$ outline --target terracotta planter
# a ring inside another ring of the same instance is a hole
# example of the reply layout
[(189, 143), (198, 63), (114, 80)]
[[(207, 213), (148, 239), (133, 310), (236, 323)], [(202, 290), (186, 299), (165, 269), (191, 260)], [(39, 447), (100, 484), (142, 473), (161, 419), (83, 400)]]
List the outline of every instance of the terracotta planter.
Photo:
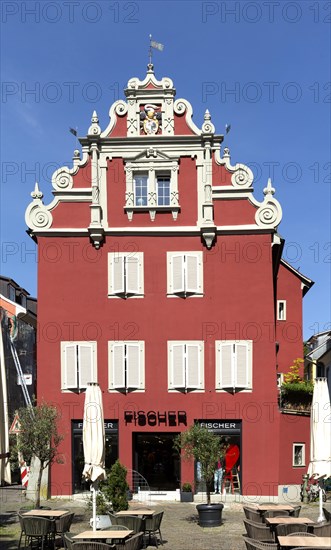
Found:
[(224, 505), (221, 503), (217, 504), (201, 504), (196, 506), (199, 516), (199, 525), (202, 527), (214, 527), (222, 525), (222, 512)]

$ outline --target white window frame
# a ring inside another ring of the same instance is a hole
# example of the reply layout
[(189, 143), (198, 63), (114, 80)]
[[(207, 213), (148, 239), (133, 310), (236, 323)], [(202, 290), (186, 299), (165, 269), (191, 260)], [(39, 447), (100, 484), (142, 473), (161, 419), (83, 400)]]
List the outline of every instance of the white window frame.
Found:
[[(194, 341), (168, 341), (168, 390), (179, 391), (186, 393), (189, 391), (204, 391), (204, 341), (192, 340)], [(195, 371), (188, 361), (191, 353), (195, 354), (194, 360), (196, 361), (196, 369)]]
[[(215, 371), (216, 377), (215, 384), (217, 390), (222, 390), (227, 391), (232, 390), (233, 392), (241, 390), (252, 390), (253, 384), (253, 342), (250, 340), (217, 340), (215, 342), (216, 362), (215, 360), (216, 367)], [(238, 371), (238, 361), (245, 356), (245, 372)]]
[[(115, 391), (124, 392), (145, 391), (145, 341), (108, 341), (108, 391)], [(133, 373), (132, 362), (130, 366), (130, 357), (134, 353), (138, 359), (137, 371)], [(119, 354), (119, 358), (116, 366), (117, 373), (115, 369), (115, 354)]]
[[(170, 174), (165, 173), (165, 174), (162, 173), (158, 173), (156, 179), (156, 183), (157, 203), (158, 207), (166, 207), (164, 208), (170, 207), (171, 195), (171, 178)], [(169, 183), (169, 200), (168, 204), (159, 204), (160, 198), (159, 187), (159, 183), (162, 181), (168, 181)]]
[[(297, 442), (295, 443), (293, 443), (292, 450), (292, 466), (297, 468), (298, 467), (305, 467), (306, 464), (305, 463), (306, 459), (305, 454), (305, 443), (301, 443)], [(301, 447), (302, 453), (302, 463), (300, 464), (296, 464), (295, 461), (295, 451), (296, 447)]]
[[(167, 157), (154, 150), (148, 150), (145, 154), (145, 158), (140, 158), (134, 161), (127, 161), (125, 165), (126, 177), (126, 185), (125, 210), (130, 222), (133, 218), (133, 212), (149, 211), (151, 220), (154, 221), (156, 212), (169, 211), (172, 213), (173, 219), (177, 219), (180, 207), (178, 196), (178, 173), (179, 165), (178, 161)], [(140, 206), (136, 204), (135, 189), (135, 175), (147, 175), (147, 205)], [(170, 198), (169, 205), (158, 205), (158, 192), (157, 181), (158, 177), (170, 177)]]
[[(203, 251), (173, 251), (171, 252), (167, 252), (167, 297), (173, 297), (175, 296), (180, 297), (203, 297)], [(196, 285), (192, 285), (189, 279), (190, 262), (196, 263)], [(181, 270), (180, 279), (178, 281), (178, 271)]]
[(277, 320), (282, 321), (286, 321), (286, 300), (277, 300)]
[[(108, 297), (113, 298), (138, 298), (144, 296), (144, 256), (143, 252), (108, 252)], [(135, 277), (137, 278), (133, 285), (131, 279)]]
[[(61, 341), (61, 391), (80, 391), (86, 389), (89, 382), (97, 382), (97, 342), (89, 341)], [(90, 373), (84, 376), (90, 379), (84, 380), (80, 365), (81, 361), (81, 355), (84, 349), (89, 350), (90, 356)], [(76, 366), (68, 373), (68, 369), (73, 367), (68, 365), (70, 360), (69, 353), (72, 355)]]
[(280, 389), (284, 381), (284, 373), (277, 373), (277, 387)]

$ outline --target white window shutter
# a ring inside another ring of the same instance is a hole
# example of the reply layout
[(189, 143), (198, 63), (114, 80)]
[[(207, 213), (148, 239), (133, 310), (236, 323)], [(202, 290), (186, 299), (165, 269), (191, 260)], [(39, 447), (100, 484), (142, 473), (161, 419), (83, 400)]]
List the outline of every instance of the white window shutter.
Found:
[(123, 294), (125, 291), (124, 276), (125, 278), (124, 263), (124, 256), (117, 253), (113, 253), (112, 256), (112, 268), (111, 272), (112, 278), (111, 283), (111, 290), (110, 294)]
[(126, 354), (127, 376), (127, 389), (138, 389), (142, 387), (142, 383), (141, 374), (142, 376), (141, 367), (141, 347), (140, 343), (126, 343)]
[(127, 294), (139, 294), (139, 256), (128, 256), (125, 258), (126, 270), (126, 275), (125, 273), (126, 281), (126, 286), (125, 290)]
[(203, 348), (201, 344), (186, 343), (186, 387), (192, 389), (201, 389), (203, 386)]
[(109, 388), (112, 389), (117, 389), (115, 388), (124, 389), (125, 387), (125, 348), (124, 343), (110, 342), (110, 359)]
[(242, 342), (235, 344), (235, 388), (246, 388), (248, 380), (248, 365), (247, 346), (247, 342)]
[(169, 352), (170, 358), (169, 365), (170, 369), (169, 376), (169, 388), (178, 388), (185, 389), (185, 344), (180, 344), (170, 343), (169, 348)]
[(186, 254), (185, 259), (185, 288), (186, 292), (190, 292), (195, 293), (202, 292), (201, 285), (199, 284), (200, 280), (199, 274), (200, 266), (199, 258), (197, 254)]
[(63, 342), (61, 344), (62, 359), (61, 364), (61, 389), (78, 389), (77, 368), (77, 348), (76, 344)]
[(171, 260), (171, 284), (170, 291), (173, 293), (180, 293), (185, 291), (184, 268), (184, 254), (179, 254), (177, 255), (172, 255)]
[(78, 344), (78, 356), (79, 378), (79, 388), (86, 388), (89, 382), (96, 382), (96, 374), (94, 371), (94, 347), (92, 343), (88, 343), (84, 344)]
[(219, 372), (219, 383), (217, 387), (226, 389), (234, 387), (234, 380), (233, 373), (234, 375), (233, 362), (233, 342), (218, 342), (218, 346)]

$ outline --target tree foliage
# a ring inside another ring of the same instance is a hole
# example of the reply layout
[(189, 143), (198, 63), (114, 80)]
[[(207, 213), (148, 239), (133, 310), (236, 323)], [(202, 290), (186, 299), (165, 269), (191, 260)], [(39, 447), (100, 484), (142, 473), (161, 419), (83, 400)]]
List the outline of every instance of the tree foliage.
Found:
[(36, 496), (36, 506), (40, 506), (40, 490), (42, 474), (43, 470), (55, 462), (62, 462), (58, 452), (58, 447), (64, 437), (58, 433), (58, 422), (60, 418), (59, 411), (55, 406), (43, 402), (38, 405), (23, 407), (17, 411), (19, 416), (20, 428), (17, 439), (17, 445), (15, 451), (21, 453), (28, 464), (34, 456), (40, 461), (40, 465), (38, 474)]
[(293, 361), (293, 365), (289, 367), (289, 372), (285, 374), (284, 375), (284, 382), (287, 383), (304, 383), (304, 381), (301, 375), (300, 374), (304, 360), (300, 358), (298, 358)]
[(206, 483), (207, 499), (207, 503), (210, 504), (210, 486), (213, 481), (214, 473), (218, 460), (223, 458), (224, 454), (220, 444), (220, 438), (206, 428), (197, 424), (194, 424), (187, 430), (178, 435), (175, 439), (174, 445), (178, 450), (182, 450), (184, 459), (188, 460), (193, 459), (201, 464), (201, 474)]
[(129, 487), (126, 480), (127, 470), (118, 459), (113, 465), (107, 477), (106, 481), (102, 483), (102, 487), (101, 488), (107, 499), (112, 502), (113, 511), (116, 512), (128, 509), (128, 491)]

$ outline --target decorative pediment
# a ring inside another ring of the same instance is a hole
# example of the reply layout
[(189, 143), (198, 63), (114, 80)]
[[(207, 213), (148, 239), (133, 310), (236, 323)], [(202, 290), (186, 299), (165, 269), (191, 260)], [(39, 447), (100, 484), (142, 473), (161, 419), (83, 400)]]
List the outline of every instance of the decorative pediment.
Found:
[(157, 162), (158, 161), (166, 161), (171, 162), (175, 159), (169, 156), (163, 152), (153, 147), (142, 150), (138, 155), (137, 155), (131, 159), (126, 159), (130, 162), (141, 162), (145, 160), (149, 162), (152, 160)]

